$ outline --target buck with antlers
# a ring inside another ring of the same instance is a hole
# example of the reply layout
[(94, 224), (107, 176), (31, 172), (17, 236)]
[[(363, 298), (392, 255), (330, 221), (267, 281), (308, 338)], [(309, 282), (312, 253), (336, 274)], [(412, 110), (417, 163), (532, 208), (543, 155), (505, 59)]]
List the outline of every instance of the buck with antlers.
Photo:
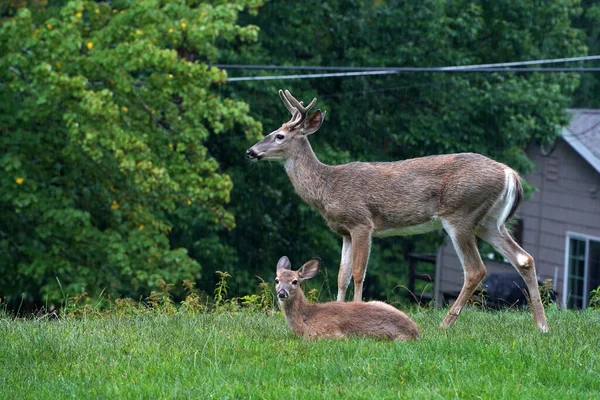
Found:
[(284, 256), (278, 261), (275, 281), (278, 300), (287, 322), (293, 332), (306, 338), (326, 337), (335, 338), (351, 335), (372, 337), (393, 340), (407, 341), (416, 338), (419, 334), (418, 327), (412, 319), (392, 306), (382, 302), (376, 301), (364, 303), (360, 302), (333, 302), (314, 304), (309, 303), (300, 287), (302, 281), (312, 278), (318, 273), (321, 261), (317, 258), (308, 261), (297, 271), (291, 270), (291, 265), (288, 257)]
[(324, 121), (325, 113), (318, 109), (309, 116), (308, 111), (316, 104), (316, 98), (306, 107), (287, 91), (279, 91), (281, 99), (292, 115), (290, 120), (246, 151), (249, 160), (284, 160), (285, 169), (296, 191), (302, 199), (319, 211), (331, 229), (343, 237), (341, 260), (338, 278), (338, 301), (344, 301), (350, 280), (354, 278), (354, 301), (361, 301), (364, 279), (373, 236), (411, 235), (443, 228), (449, 236), (464, 268), (464, 284), (458, 297), (443, 320), (441, 328), (450, 328), (466, 303), (486, 274), (486, 270), (478, 251), (476, 238), (480, 237), (491, 245), (513, 265), (522, 276), (528, 289), (530, 302), (538, 329), (547, 333), (548, 326), (540, 297), (533, 258), (514, 241), (505, 226), (506, 221), (511, 217), (522, 200), (523, 189), (517, 172), (505, 165), (478, 154), (463, 153), (423, 157), (394, 162), (357, 162), (340, 165), (327, 165), (320, 162), (314, 154), (307, 137), (318, 130)]

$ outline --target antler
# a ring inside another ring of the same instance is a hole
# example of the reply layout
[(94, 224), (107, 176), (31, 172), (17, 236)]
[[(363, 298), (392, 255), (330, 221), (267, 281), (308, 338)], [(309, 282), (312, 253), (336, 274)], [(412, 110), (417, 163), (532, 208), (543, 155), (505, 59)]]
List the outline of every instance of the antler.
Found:
[(279, 89), (279, 94), (282, 101), (286, 107), (293, 116), (287, 124), (291, 128), (295, 127), (302, 123), (307, 117), (308, 111), (317, 103), (317, 98), (314, 98), (308, 106), (304, 107), (302, 102), (300, 102), (294, 98), (288, 90), (283, 91)]

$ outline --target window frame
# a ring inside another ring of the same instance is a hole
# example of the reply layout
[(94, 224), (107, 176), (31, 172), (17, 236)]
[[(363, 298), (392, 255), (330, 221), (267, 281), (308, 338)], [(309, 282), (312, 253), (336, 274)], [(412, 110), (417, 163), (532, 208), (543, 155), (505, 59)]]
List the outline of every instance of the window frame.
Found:
[(571, 250), (570, 243), (571, 239), (579, 240), (585, 242), (585, 251), (584, 266), (582, 306), (581, 310), (585, 310), (587, 308), (589, 300), (589, 292), (588, 288), (589, 282), (589, 270), (588, 272), (589, 264), (590, 241), (594, 241), (600, 243), (600, 237), (569, 231), (567, 231), (565, 237), (564, 275), (563, 276), (563, 289), (562, 304), (563, 308), (567, 309), (569, 293), (569, 258)]

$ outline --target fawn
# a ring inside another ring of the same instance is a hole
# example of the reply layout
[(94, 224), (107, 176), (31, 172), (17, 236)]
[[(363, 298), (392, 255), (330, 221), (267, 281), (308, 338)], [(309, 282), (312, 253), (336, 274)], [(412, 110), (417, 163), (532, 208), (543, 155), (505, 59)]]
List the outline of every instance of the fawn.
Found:
[(302, 281), (314, 277), (319, 271), (320, 259), (316, 258), (309, 260), (298, 271), (292, 271), (289, 259), (283, 255), (277, 265), (275, 282), (278, 300), (288, 324), (293, 332), (306, 338), (334, 338), (348, 336), (362, 336), (404, 341), (416, 338), (419, 334), (418, 328), (414, 321), (404, 313), (389, 305), (380, 301), (364, 302), (331, 302), (316, 304), (309, 303), (300, 287)]

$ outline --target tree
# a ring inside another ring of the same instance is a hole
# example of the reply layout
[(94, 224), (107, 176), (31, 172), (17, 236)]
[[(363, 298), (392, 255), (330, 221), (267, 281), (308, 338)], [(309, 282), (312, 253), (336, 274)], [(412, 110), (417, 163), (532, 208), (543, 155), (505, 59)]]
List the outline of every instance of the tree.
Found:
[[(583, 12), (574, 19), (574, 26), (580, 29), (585, 35), (585, 41), (590, 55), (596, 55), (600, 54), (600, 5), (597, 1), (589, 0), (583, 0), (582, 3)], [(585, 73), (581, 79), (581, 83), (576, 92), (574, 97), (572, 106), (578, 108), (600, 108), (600, 81), (598, 78), (598, 73)]]
[(260, 124), (248, 116), (248, 105), (219, 95), (219, 89), (226, 81), (226, 73), (207, 65), (217, 57), (219, 45), (256, 40), (257, 27), (237, 25), (238, 12), (260, 6), (261, 0), (214, 1), (114, 1), (109, 3), (77, 0), (60, 7), (51, 5), (34, 13), (22, 7), (14, 18), (7, 19), (0, 29), (0, 149), (0, 282), (1, 294), (14, 303), (23, 295), (27, 301), (48, 305), (80, 292), (140, 296), (163, 279), (170, 283), (182, 279), (200, 279), (201, 265), (176, 244), (176, 238), (193, 226), (204, 226), (199, 237), (207, 251), (224, 251), (216, 238), (219, 231), (235, 227), (234, 217), (225, 207), (233, 184), (204, 144), (212, 136), (220, 136), (234, 129), (250, 139), (260, 134)]

